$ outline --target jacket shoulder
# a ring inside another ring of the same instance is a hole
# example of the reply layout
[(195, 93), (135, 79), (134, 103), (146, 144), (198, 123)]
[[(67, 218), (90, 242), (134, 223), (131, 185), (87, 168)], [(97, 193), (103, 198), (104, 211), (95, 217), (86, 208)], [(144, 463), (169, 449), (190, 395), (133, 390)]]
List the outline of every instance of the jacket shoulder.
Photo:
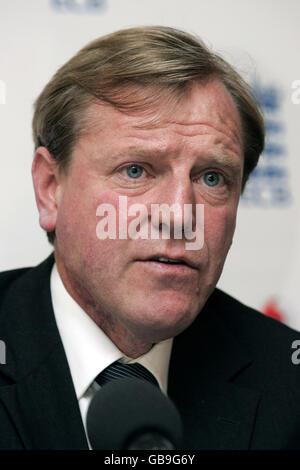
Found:
[(53, 252), (47, 259), (37, 266), (33, 267), (27, 267), (16, 269), (0, 272), (0, 320), (1, 318), (1, 311), (6, 312), (8, 304), (18, 304), (30, 295), (30, 293), (38, 291), (42, 282), (50, 273), (54, 260)]
[(260, 382), (281, 388), (283, 384), (290, 384), (294, 390), (296, 383), (299, 388), (300, 382), (299, 369), (297, 366), (300, 361), (300, 340), (298, 347), (295, 341), (300, 339), (300, 333), (277, 320), (266, 316), (262, 313), (243, 304), (222, 291), (216, 290), (214, 296), (211, 300), (218, 313), (218, 317), (224, 326), (230, 330), (232, 334), (236, 339), (250, 354), (254, 360), (254, 366), (248, 369), (249, 374), (255, 370), (256, 377), (260, 376)]
[(0, 292), (3, 292), (8, 287), (17, 279), (29, 270), (33, 268), (31, 267), (23, 267), (25, 268), (21, 268), (10, 270), (0, 272)]
[(25, 267), (27, 268), (22, 268), (11, 270), (0, 272), (0, 307), (5, 298), (7, 293), (13, 289), (15, 283), (20, 279), (27, 273), (33, 269), (29, 267)]
[(252, 308), (247, 306), (219, 289), (216, 289), (210, 300), (212, 305), (216, 309), (223, 320), (240, 338), (246, 340), (246, 336), (249, 340), (254, 339), (256, 343), (260, 341), (265, 344), (273, 341), (280, 337), (283, 338), (290, 339), (300, 335), (300, 333), (288, 326), (277, 320), (267, 316), (260, 312)]

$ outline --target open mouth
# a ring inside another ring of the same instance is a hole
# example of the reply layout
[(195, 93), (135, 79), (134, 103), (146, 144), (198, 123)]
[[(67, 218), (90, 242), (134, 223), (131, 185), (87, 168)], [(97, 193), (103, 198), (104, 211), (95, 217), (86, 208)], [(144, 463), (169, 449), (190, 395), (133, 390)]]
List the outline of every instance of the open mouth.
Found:
[(149, 269), (149, 272), (159, 275), (189, 277), (195, 274), (198, 270), (197, 266), (194, 262), (179, 256), (178, 258), (174, 257), (171, 258), (163, 256), (155, 256), (151, 257), (151, 255), (147, 258), (136, 260), (143, 263), (145, 269)]
[(161, 257), (154, 257), (149, 260), (149, 261), (153, 261), (162, 263), (166, 264), (170, 264), (174, 265), (179, 264), (188, 266), (186, 262), (180, 259), (173, 259)]
[(191, 270), (198, 270), (199, 266), (194, 259), (190, 259), (183, 253), (176, 256), (175, 252), (171, 257), (165, 255), (165, 254), (158, 253), (153, 256), (149, 255), (150, 256), (143, 259), (136, 260), (146, 263), (146, 265), (160, 267), (166, 267), (173, 268), (171, 267), (178, 268), (176, 271), (187, 274), (186, 273)]

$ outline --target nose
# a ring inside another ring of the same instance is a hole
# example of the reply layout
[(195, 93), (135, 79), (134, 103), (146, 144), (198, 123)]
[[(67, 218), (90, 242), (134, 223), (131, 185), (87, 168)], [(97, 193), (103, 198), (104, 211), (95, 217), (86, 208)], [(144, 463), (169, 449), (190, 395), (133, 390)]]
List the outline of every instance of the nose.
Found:
[(184, 237), (184, 225), (194, 229), (195, 225), (195, 214), (196, 202), (193, 184), (189, 176), (177, 175), (173, 175), (166, 180), (164, 184), (160, 186), (156, 198), (157, 204), (153, 204), (151, 210), (152, 215), (151, 220), (153, 229), (158, 232), (162, 232), (164, 238), (176, 238), (180, 239)]

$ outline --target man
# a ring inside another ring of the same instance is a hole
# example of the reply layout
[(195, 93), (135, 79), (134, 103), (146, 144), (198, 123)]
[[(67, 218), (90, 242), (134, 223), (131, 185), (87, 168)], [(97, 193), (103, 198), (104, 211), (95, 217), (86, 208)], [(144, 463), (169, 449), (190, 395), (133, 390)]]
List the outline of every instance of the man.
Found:
[[(85, 420), (90, 401), (99, 388), (94, 378), (116, 360), (141, 363), (155, 376), (163, 392), (168, 394), (178, 408), (184, 427), (183, 449), (230, 449), (293, 448), (299, 446), (300, 407), (298, 370), (291, 362), (291, 345), (296, 332), (246, 307), (215, 288), (232, 241), (239, 198), (250, 173), (256, 165), (264, 144), (263, 120), (247, 86), (231, 66), (210, 51), (197, 39), (180, 31), (163, 27), (145, 27), (124, 30), (96, 40), (83, 49), (57, 72), (36, 101), (33, 123), (35, 151), (32, 173), (41, 226), (54, 246), (55, 264), (53, 256), (37, 267), (3, 273), (1, 277), (1, 339), (6, 343), (6, 363), (1, 366), (0, 385), (0, 448), (35, 449), (88, 449)], [(202, 233), (204, 242), (196, 249), (187, 246), (186, 224), (190, 226), (193, 234)], [(103, 221), (108, 212), (117, 216), (110, 237)], [(129, 226), (136, 214), (136, 203), (141, 210), (134, 236), (128, 237)], [(156, 218), (151, 216), (152, 206), (163, 205)], [(199, 223), (200, 207), (204, 207), (204, 219)], [(163, 210), (169, 209), (169, 220)]]

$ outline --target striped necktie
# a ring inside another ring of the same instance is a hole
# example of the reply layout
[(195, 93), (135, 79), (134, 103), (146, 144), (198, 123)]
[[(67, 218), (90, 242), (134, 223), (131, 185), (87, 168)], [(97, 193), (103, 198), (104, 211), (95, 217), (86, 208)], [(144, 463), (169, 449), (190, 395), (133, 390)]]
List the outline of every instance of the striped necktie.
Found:
[(102, 386), (111, 381), (114, 380), (126, 377), (130, 377), (139, 379), (147, 381), (158, 387), (160, 387), (156, 379), (150, 371), (139, 363), (126, 364), (116, 361), (106, 368), (96, 377), (95, 381), (101, 386)]

